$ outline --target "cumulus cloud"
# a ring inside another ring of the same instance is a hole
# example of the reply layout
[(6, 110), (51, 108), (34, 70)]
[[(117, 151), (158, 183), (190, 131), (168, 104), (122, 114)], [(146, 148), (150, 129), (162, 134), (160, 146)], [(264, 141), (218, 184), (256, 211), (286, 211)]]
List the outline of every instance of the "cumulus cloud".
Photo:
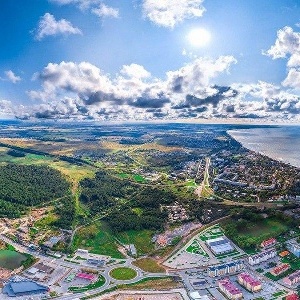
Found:
[(150, 20), (157, 25), (170, 28), (174, 28), (177, 24), (182, 22), (186, 19), (201, 17), (205, 11), (205, 9), (202, 4), (204, 0), (159, 0), (161, 1), (153, 0), (144, 0), (142, 5), (144, 17), (148, 18)]
[(136, 64), (132, 64), (130, 65), (124, 65), (121, 70), (121, 74), (127, 76), (131, 78), (139, 78), (139, 79), (143, 78), (147, 78), (151, 76), (151, 73), (146, 70), (143, 66)]
[(45, 15), (41, 17), (37, 28), (35, 37), (37, 40), (41, 40), (47, 36), (53, 36), (62, 34), (63, 35), (78, 34), (82, 34), (81, 30), (79, 28), (75, 27), (68, 21), (64, 19), (59, 20), (57, 21), (54, 16), (49, 13), (46, 13)]
[(264, 54), (269, 56), (273, 59), (286, 58), (288, 57), (287, 67), (288, 69), (288, 75), (282, 83), (283, 86), (295, 88), (300, 89), (300, 32), (296, 32), (290, 27), (287, 26), (277, 32), (277, 38), (274, 45), (268, 50)]
[(94, 8), (91, 10), (92, 12), (93, 13), (101, 18), (108, 17), (114, 18), (118, 18), (119, 16), (119, 10), (115, 8), (111, 7), (108, 6), (103, 3), (101, 3), (98, 8)]
[(40, 80), (42, 84), (42, 89), (28, 92), (31, 97), (45, 102), (25, 111), (19, 113), (20, 118), (70, 118), (106, 120), (149, 120), (162, 118), (166, 121), (181, 118), (245, 118), (249, 119), (266, 118), (290, 118), (298, 116), (300, 111), (299, 96), (279, 86), (261, 81), (251, 84), (241, 84), (237, 83), (230, 86), (223, 86), (214, 84), (215, 79), (221, 74), (228, 73), (230, 68), (236, 61), (232, 56), (222, 56), (216, 59), (206, 58), (199, 58), (187, 64), (180, 69), (167, 72), (164, 79), (155, 78), (143, 66), (136, 64), (124, 65), (116, 75), (112, 77), (104, 72), (96, 66), (87, 62), (76, 63), (72, 62), (50, 63), (40, 72), (35, 75), (36, 80)]
[(15, 84), (20, 81), (21, 81), (21, 77), (16, 75), (12, 70), (7, 70), (9, 71), (5, 71), (5, 73), (7, 80), (8, 80), (13, 83)]
[[(76, 63), (72, 62), (50, 63), (40, 72), (35, 74), (34, 79), (42, 81), (42, 89), (29, 91), (29, 96), (34, 99), (39, 99), (46, 102), (31, 113), (32, 117), (62, 117), (65, 112), (68, 118), (72, 115), (88, 118), (108, 118), (110, 113), (112, 118), (135, 118), (148, 119), (162, 117), (173, 118), (177, 116), (177, 110), (181, 115), (183, 106), (190, 109), (185, 113), (201, 114), (208, 111), (210, 106), (216, 106), (224, 99), (235, 98), (236, 92), (227, 87), (211, 85), (211, 81), (220, 74), (228, 71), (230, 66), (237, 62), (232, 56), (222, 56), (214, 60), (210, 58), (199, 58), (177, 70), (167, 72), (164, 80), (153, 77), (143, 66), (136, 64), (124, 65), (118, 74), (113, 78), (94, 65), (87, 62)], [(64, 110), (67, 102), (56, 100), (65, 97), (75, 100), (77, 111)]]

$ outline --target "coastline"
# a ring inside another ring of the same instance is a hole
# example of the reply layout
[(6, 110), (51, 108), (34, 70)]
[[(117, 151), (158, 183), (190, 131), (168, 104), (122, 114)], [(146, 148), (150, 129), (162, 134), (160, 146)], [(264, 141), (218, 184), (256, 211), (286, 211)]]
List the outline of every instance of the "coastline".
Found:
[(267, 142), (261, 143), (258, 141), (254, 139), (253, 141), (251, 140), (249, 135), (247, 135), (249, 130), (254, 130), (252, 129), (236, 129), (232, 130), (227, 130), (226, 133), (232, 138), (243, 146), (244, 148), (249, 150), (260, 154), (269, 158), (285, 164), (290, 165), (296, 168), (300, 169), (300, 159), (293, 159), (292, 157), (288, 157), (284, 155), (280, 155), (271, 147), (272, 145), (267, 149), (265, 149), (266, 145), (268, 144)]

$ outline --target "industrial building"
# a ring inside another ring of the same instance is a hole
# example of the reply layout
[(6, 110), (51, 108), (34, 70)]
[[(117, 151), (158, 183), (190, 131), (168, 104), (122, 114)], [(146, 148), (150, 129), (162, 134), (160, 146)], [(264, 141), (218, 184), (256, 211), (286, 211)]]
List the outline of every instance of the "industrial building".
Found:
[(243, 269), (244, 266), (242, 262), (240, 261), (233, 261), (233, 262), (216, 265), (208, 267), (208, 275), (211, 277), (222, 276), (230, 274), (233, 274)]
[(228, 299), (236, 300), (241, 299), (243, 298), (243, 294), (241, 290), (234, 284), (228, 279), (223, 279), (218, 282), (219, 289), (228, 297)]
[(277, 254), (276, 250), (273, 248), (266, 250), (254, 255), (250, 256), (249, 255), (248, 261), (250, 265), (254, 265), (259, 264), (268, 260), (276, 256)]
[(246, 273), (242, 273), (238, 275), (238, 280), (239, 284), (240, 284), (245, 287), (248, 291), (253, 292), (257, 292), (261, 290), (262, 289), (262, 285), (260, 281), (250, 275), (251, 274)]
[(4, 286), (2, 292), (10, 297), (28, 296), (36, 294), (43, 294), (49, 291), (49, 287), (39, 284), (34, 281), (18, 276), (15, 276), (11, 278), (10, 278), (9, 282)]
[(225, 237), (220, 237), (212, 239), (206, 241), (206, 244), (215, 255), (219, 255), (229, 253), (234, 251), (235, 249), (232, 245), (230, 241)]

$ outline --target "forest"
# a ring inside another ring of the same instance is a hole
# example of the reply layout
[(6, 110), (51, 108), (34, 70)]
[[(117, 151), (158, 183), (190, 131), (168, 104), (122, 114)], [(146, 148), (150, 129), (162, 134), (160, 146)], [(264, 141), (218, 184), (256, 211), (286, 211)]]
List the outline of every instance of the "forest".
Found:
[(80, 182), (82, 192), (79, 200), (84, 204), (89, 207), (91, 215), (101, 212), (109, 207), (111, 208), (111, 213), (105, 219), (109, 224), (111, 228), (115, 232), (120, 232), (132, 229), (138, 230), (145, 229), (160, 230), (166, 222), (167, 214), (160, 209), (160, 204), (169, 204), (173, 203), (177, 200), (177, 196), (167, 190), (148, 187), (143, 187), (127, 181), (116, 178), (102, 171), (98, 171), (94, 179), (85, 179)]
[(9, 164), (0, 167), (0, 217), (11, 217), (9, 218), (19, 217), (26, 209), (26, 207), (34, 206), (65, 196), (69, 189), (69, 184), (61, 174), (60, 172), (47, 166), (23, 165)]

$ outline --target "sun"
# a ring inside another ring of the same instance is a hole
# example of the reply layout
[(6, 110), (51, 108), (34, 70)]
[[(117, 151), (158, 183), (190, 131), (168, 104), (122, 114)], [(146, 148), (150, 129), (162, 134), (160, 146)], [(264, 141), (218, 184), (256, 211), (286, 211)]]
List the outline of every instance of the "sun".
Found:
[(188, 34), (187, 37), (191, 45), (195, 47), (203, 47), (209, 44), (211, 39), (211, 35), (209, 31), (203, 28), (194, 28), (196, 29), (192, 29)]

